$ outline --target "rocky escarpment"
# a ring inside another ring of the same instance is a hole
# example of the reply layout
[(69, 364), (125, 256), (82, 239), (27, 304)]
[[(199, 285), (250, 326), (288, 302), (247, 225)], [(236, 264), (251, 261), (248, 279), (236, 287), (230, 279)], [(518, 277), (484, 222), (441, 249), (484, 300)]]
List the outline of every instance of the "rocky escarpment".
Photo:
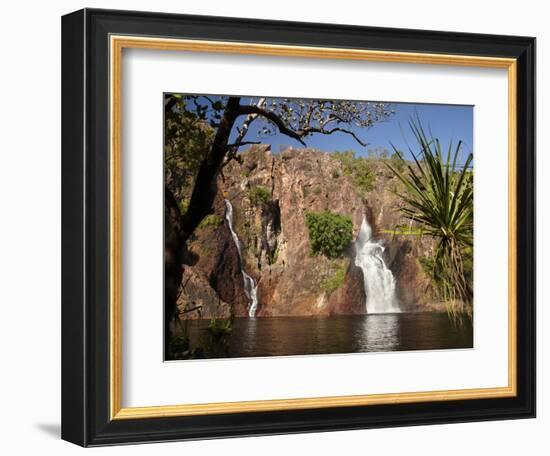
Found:
[[(354, 263), (354, 251), (352, 243), (342, 258), (330, 259), (322, 255), (312, 255), (305, 215), (308, 211), (320, 212), (325, 210), (349, 216), (352, 220), (354, 237), (358, 234), (364, 215), (368, 219), (375, 237), (384, 241), (384, 257), (397, 282), (396, 292), (403, 310), (421, 310), (430, 300), (430, 282), (419, 265), (418, 256), (430, 251), (430, 242), (397, 234), (391, 230), (406, 223), (397, 212), (401, 200), (395, 195), (398, 183), (384, 164), (373, 160), (371, 165), (374, 175), (373, 188), (367, 192), (362, 191), (343, 167), (342, 163), (326, 153), (310, 149), (289, 149), (274, 155), (267, 146), (254, 146), (240, 155), (242, 163), (234, 161), (225, 167), (218, 183), (219, 192), (211, 215), (204, 220), (191, 238), (183, 255), (184, 276), (177, 306), (185, 318), (228, 316), (233, 308), (235, 316), (247, 316), (248, 300), (244, 287), (241, 266), (257, 282), (258, 302), (257, 316), (360, 314), (366, 313), (363, 273)], [(228, 199), (233, 207), (233, 226), (240, 239), (242, 255), (241, 261), (225, 220), (224, 199)]]

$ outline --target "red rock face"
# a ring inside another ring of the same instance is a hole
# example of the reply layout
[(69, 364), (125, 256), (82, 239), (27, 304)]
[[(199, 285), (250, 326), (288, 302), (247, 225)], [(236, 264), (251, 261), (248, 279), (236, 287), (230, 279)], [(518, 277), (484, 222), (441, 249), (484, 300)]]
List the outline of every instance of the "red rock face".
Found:
[(336, 290), (330, 295), (329, 302), (329, 315), (361, 315), (366, 313), (366, 309), (365, 305), (366, 297), (364, 287), (363, 274), (360, 268), (356, 266), (351, 262), (342, 287)]
[[(404, 310), (419, 310), (430, 301), (430, 283), (416, 257), (429, 247), (425, 240), (416, 242), (406, 237), (387, 234), (398, 225), (405, 223), (398, 211), (400, 200), (394, 193), (397, 183), (383, 164), (372, 161), (376, 177), (374, 189), (365, 195), (360, 194), (352, 178), (346, 175), (340, 163), (328, 154), (310, 149), (288, 149), (280, 154), (272, 154), (266, 146), (254, 146), (242, 155), (243, 163), (232, 162), (225, 167), (218, 183), (221, 192), (216, 200), (214, 214), (220, 221), (219, 225), (199, 228), (188, 245), (184, 261), (193, 272), (194, 284), (209, 284), (212, 293), (201, 294), (203, 302), (217, 298), (219, 303), (204, 304), (203, 318), (227, 315), (230, 305), (236, 316), (248, 316), (248, 299), (244, 291), (238, 253), (225, 220), (224, 198), (230, 200), (233, 207), (233, 225), (242, 245), (242, 264), (248, 274), (257, 281), (259, 302), (256, 317), (299, 315), (352, 315), (366, 313), (362, 271), (354, 265), (354, 249), (352, 244), (342, 259), (334, 260), (310, 253), (309, 235), (305, 222), (305, 212), (328, 210), (351, 217), (356, 237), (365, 213), (376, 237), (385, 243), (385, 259), (397, 282), (397, 293)], [(267, 189), (270, 195), (266, 202), (254, 199), (252, 190), (259, 187)], [(179, 308), (190, 304), (181, 301)]]
[(394, 243), (396, 252), (388, 266), (392, 271), (398, 285), (396, 290), (401, 309), (404, 311), (416, 311), (423, 310), (433, 299), (433, 292), (431, 286), (431, 282), (424, 273), (417, 257), (417, 249), (412, 241), (408, 240), (403, 240)]
[[(202, 286), (210, 289), (209, 293), (201, 300), (194, 298), (203, 308), (200, 314), (196, 312), (191, 314), (186, 318), (200, 318), (223, 317), (229, 316), (229, 309), (232, 305), (236, 316), (243, 316), (247, 315), (248, 300), (245, 293), (237, 249), (234, 244), (224, 219), (223, 198), (219, 197), (215, 202), (214, 215), (218, 217), (219, 225), (204, 227), (197, 229), (194, 238), (190, 240), (184, 259), (186, 265), (183, 276), (200, 277)], [(193, 297), (182, 295), (178, 304), (179, 308), (191, 306)], [(205, 298), (210, 295), (210, 299)]]

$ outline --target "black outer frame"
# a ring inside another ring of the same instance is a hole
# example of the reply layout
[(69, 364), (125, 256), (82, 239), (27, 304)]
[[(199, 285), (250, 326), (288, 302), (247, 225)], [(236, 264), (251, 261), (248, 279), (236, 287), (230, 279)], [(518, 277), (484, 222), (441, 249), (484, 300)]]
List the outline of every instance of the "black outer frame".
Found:
[[(535, 38), (290, 22), (106, 10), (84, 9), (62, 17), (62, 439), (84, 446), (209, 438), (339, 430), (535, 417), (535, 42)], [(109, 97), (109, 34), (132, 35), (296, 45), (517, 58), (517, 121), (517, 253), (517, 394), (514, 398), (485, 399), (325, 408), (319, 409), (110, 421), (109, 410)]]

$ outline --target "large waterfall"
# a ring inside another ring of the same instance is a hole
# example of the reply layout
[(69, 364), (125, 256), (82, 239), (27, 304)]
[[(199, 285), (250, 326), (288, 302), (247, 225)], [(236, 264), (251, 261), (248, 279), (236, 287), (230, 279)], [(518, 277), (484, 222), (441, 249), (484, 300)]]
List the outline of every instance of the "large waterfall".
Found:
[(248, 312), (250, 318), (254, 318), (258, 306), (257, 289), (257, 282), (244, 270), (241, 249), (241, 245), (238, 237), (233, 228), (233, 208), (230, 202), (226, 199), (225, 201), (226, 211), (225, 215), (233, 240), (238, 252), (240, 269), (243, 277), (244, 289), (246, 295), (249, 301)]
[(391, 271), (386, 265), (382, 257), (384, 249), (382, 244), (372, 239), (372, 229), (364, 216), (355, 245), (356, 254), (355, 259), (355, 264), (362, 269), (364, 281), (364, 286), (366, 297), (366, 309), (368, 314), (400, 312), (395, 292), (395, 280)]

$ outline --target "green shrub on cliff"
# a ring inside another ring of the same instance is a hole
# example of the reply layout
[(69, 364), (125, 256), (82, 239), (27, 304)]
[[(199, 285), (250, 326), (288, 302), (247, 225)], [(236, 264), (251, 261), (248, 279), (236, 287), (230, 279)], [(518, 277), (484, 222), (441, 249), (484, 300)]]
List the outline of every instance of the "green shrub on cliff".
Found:
[(199, 224), (199, 228), (206, 228), (211, 227), (215, 229), (216, 228), (220, 226), (223, 222), (223, 218), (220, 216), (216, 214), (210, 214), (205, 217)]
[(372, 191), (374, 188), (376, 177), (369, 164), (368, 160), (363, 157), (356, 157), (354, 151), (339, 152), (335, 152), (331, 154), (331, 157), (341, 163), (344, 175), (352, 177), (354, 183), (357, 189), (362, 196), (366, 193)]
[(265, 187), (261, 186), (256, 186), (250, 188), (248, 192), (248, 196), (250, 200), (252, 205), (257, 206), (262, 206), (268, 203), (271, 198), (271, 194), (270, 190)]
[(306, 223), (309, 233), (312, 254), (322, 254), (330, 258), (336, 258), (340, 257), (353, 239), (353, 224), (351, 218), (347, 216), (334, 213), (328, 210), (321, 212), (306, 212)]

